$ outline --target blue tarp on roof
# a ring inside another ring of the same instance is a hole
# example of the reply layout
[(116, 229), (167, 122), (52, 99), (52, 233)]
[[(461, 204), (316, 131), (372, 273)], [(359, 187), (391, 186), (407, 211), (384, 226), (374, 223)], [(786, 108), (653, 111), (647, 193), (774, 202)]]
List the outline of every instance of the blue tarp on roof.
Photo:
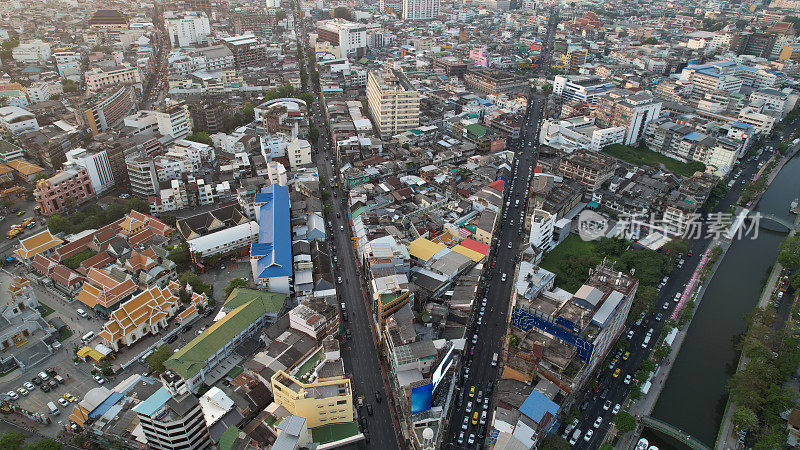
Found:
[(550, 413), (554, 418), (557, 414), (560, 406), (535, 389), (526, 399), (519, 409), (519, 411), (536, 422), (541, 423), (545, 413)]
[(251, 256), (259, 257), (256, 270), (259, 279), (288, 276), (292, 276), (291, 236), (288, 186), (270, 185), (255, 195), (255, 203), (259, 210), (259, 242), (251, 246)]
[(112, 392), (99, 406), (89, 413), (89, 418), (92, 419), (103, 415), (104, 414), (121, 399), (123, 398), (123, 394), (118, 392)]
[(147, 416), (151, 416), (161, 409), (171, 397), (171, 393), (164, 387), (162, 387), (144, 401), (140, 403), (133, 408), (134, 412)]

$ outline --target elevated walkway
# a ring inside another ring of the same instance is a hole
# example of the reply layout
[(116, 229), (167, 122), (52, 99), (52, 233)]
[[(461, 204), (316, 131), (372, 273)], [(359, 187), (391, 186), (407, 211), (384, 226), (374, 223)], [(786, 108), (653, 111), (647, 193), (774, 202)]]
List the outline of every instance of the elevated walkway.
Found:
[(649, 416), (643, 416), (638, 418), (640, 424), (665, 434), (673, 438), (695, 450), (711, 450), (711, 448), (690, 435), (675, 427), (667, 423)]

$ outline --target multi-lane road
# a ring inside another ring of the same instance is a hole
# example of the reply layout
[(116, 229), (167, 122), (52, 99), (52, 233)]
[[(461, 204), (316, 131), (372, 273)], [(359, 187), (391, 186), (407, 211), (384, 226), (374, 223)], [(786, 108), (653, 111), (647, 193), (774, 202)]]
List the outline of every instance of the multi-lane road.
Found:
[[(690, 240), (688, 249), (692, 251), (693, 256), (684, 255), (685, 263), (670, 274), (667, 283), (662, 289), (652, 311), (648, 313), (640, 325), (632, 325), (623, 331), (622, 336), (627, 336), (628, 331), (633, 331), (628, 347), (621, 350), (622, 354), (629, 352), (627, 359), (620, 357), (615, 365), (610, 366), (610, 360), (614, 355), (614, 350), (610, 351), (607, 360), (600, 366), (594, 378), (598, 381), (597, 389), (585, 388), (576, 398), (575, 404), (579, 407), (580, 415), (578, 424), (575, 428), (581, 431), (574, 448), (589, 449), (596, 449), (601, 446), (613, 421), (613, 411), (616, 404), (624, 405), (629, 393), (631, 385), (624, 384), (626, 375), (633, 377), (643, 361), (649, 357), (666, 321), (671, 315), (677, 303), (673, 300), (676, 293), (683, 291), (699, 261), (699, 257), (708, 247), (711, 242), (710, 237), (704, 235), (701, 239)], [(742, 174), (715, 208), (713, 212), (727, 212), (731, 205), (735, 204), (745, 183), (750, 180), (757, 171), (759, 162), (768, 160), (772, 153), (764, 152), (755, 160), (743, 162), (740, 166)], [(646, 347), (641, 347), (645, 336), (652, 328), (654, 336)], [(588, 429), (593, 430), (593, 435), (587, 442), (584, 438)], [(594, 424), (598, 417), (602, 418), (602, 423), (595, 429)], [(775, 146), (780, 140), (772, 140), (766, 144)], [(576, 432), (574, 428), (566, 438), (571, 439)], [(612, 376), (616, 369), (621, 369), (617, 377)], [(563, 432), (566, 424), (562, 424), (559, 434)], [(662, 320), (655, 320), (658, 314), (662, 315)]]
[[(493, 403), (488, 392), (490, 383), (495, 384), (497, 367), (491, 364), (495, 353), (502, 357), (507, 324), (508, 307), (514, 284), (515, 268), (525, 239), (526, 197), (536, 162), (535, 150), (538, 138), (538, 129), (545, 98), (540, 96), (534, 96), (529, 103), (525, 126), (520, 141), (509, 146), (516, 151), (512, 164), (512, 174), (504, 188), (506, 192), (498, 232), (493, 240), (482, 283), (479, 287), (470, 323), (465, 336), (467, 342), (461, 367), (460, 381), (456, 391), (456, 402), (449, 421), (448, 430), (442, 445), (448, 448), (463, 448), (481, 445), (486, 436), (485, 430), (490, 427), (480, 424), (483, 411), (487, 412), (486, 423), (491, 419), (490, 412)], [(478, 424), (473, 424), (473, 415), (477, 410), (479, 417)], [(484, 408), (484, 399), (489, 396), (488, 408)], [(480, 407), (476, 402), (482, 396)], [(486, 297), (486, 306), (482, 305)]]
[[(346, 372), (352, 374), (354, 397), (363, 397), (364, 406), (359, 409), (359, 423), (363, 423), (362, 418), (366, 418), (367, 427), (362, 429), (369, 438), (369, 446), (386, 450), (399, 448), (395, 416), (386, 388), (386, 383), (378, 357), (375, 335), (373, 331), (374, 318), (367, 306), (357, 262), (350, 237), (350, 226), (344, 189), (334, 186), (338, 181), (338, 168), (332, 146), (324, 129), (324, 118), (321, 113), (319, 92), (313, 82), (309, 79), (308, 90), (314, 95), (315, 103), (309, 110), (313, 120), (322, 129), (317, 142), (313, 142), (314, 150), (313, 155), (320, 175), (329, 181), (321, 186), (331, 193), (330, 201), (331, 207), (325, 218), (327, 227), (328, 242), (331, 247), (334, 276), (340, 301), (345, 305), (342, 317), (347, 316), (347, 320), (342, 322), (350, 338), (342, 340), (342, 354)], [(302, 36), (299, 44), (304, 47), (307, 41), (305, 26), (300, 26)], [(371, 406), (372, 414), (368, 413), (367, 403)], [(302, 23), (296, 15), (294, 23)], [(314, 61), (307, 61), (310, 66)]]

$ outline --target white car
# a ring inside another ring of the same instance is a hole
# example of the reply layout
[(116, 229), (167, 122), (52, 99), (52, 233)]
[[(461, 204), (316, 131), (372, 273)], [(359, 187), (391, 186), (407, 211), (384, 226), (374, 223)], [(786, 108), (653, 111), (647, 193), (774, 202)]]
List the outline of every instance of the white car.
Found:
[(629, 330), (629, 332), (627, 334), (627, 338), (630, 340), (634, 335), (634, 330)]
[(507, 277), (506, 273), (503, 273), (501, 277), (501, 282), (505, 282), (507, 278)]
[(29, 391), (31, 391), (35, 390), (35, 386), (30, 382), (26, 382), (22, 385)]
[(88, 315), (83, 309), (79, 308), (76, 311), (78, 315), (84, 318), (88, 318)]
[(462, 430), (459, 434), (458, 439), (457, 441), (459, 445), (462, 445), (464, 442), (464, 438), (465, 434)]
[(473, 445), (475, 441), (475, 437), (474, 433), (471, 433), (468, 438), (467, 444), (468, 443), (469, 445)]
[(69, 402), (63, 398), (60, 398), (56, 401), (63, 407), (67, 407), (69, 404)]
[(626, 375), (624, 382), (625, 385), (629, 385), (631, 382), (632, 378), (630, 374)]
[[(507, 246), (508, 249), (512, 249), (512, 246), (513, 244), (510, 240)], [(513, 226), (513, 223), (512, 224)]]
[(599, 428), (603, 421), (602, 417), (598, 416), (593, 425), (594, 428)]
[(102, 385), (105, 381), (106, 380), (102, 377), (98, 375), (94, 375), (93, 378), (97, 383)]
[(589, 441), (590, 441), (593, 435), (593, 430), (589, 429), (584, 436), (584, 441), (588, 442)]
[(577, 442), (580, 437), (581, 433), (581, 432), (578, 428), (574, 433), (572, 437), (569, 442), (569, 444), (574, 446)]
[(662, 308), (666, 310), (667, 309), (669, 308), (669, 303), (667, 302), (665, 302), (662, 307)]
[(469, 425), (469, 417), (467, 416), (465, 417), (461, 427), (463, 431), (464, 430), (467, 430)]
[(621, 409), (621, 404), (617, 403), (614, 407), (612, 411), (612, 414), (616, 415)]
[(12, 400), (16, 400), (20, 397), (19, 396), (16, 392), (12, 391), (8, 391), (10, 392), (7, 392), (7, 396)]

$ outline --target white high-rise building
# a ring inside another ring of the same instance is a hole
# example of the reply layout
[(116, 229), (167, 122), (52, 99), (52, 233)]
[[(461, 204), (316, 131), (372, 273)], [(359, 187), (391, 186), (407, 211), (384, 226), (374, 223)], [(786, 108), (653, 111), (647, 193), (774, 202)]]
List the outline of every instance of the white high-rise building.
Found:
[(438, 17), (440, 12), (440, 0), (403, 0), (402, 7), (402, 15), (404, 20), (428, 20)]
[(109, 160), (105, 150), (97, 151), (92, 151), (82, 148), (76, 148), (66, 152), (66, 157), (67, 161), (64, 166), (73, 165), (84, 168), (87, 172), (93, 188), (96, 194), (98, 195), (114, 186), (114, 179)]
[(206, 14), (202, 12), (187, 12), (183, 13), (167, 12), (165, 15), (165, 23), (172, 47), (183, 47), (206, 43), (211, 34), (210, 23)]
[(367, 96), (370, 113), (373, 121), (379, 129), (381, 136), (387, 137), (407, 131), (419, 125), (419, 109), (420, 97), (419, 93), (411, 84), (405, 75), (399, 69), (389, 71), (370, 71), (368, 75), (367, 88)]

